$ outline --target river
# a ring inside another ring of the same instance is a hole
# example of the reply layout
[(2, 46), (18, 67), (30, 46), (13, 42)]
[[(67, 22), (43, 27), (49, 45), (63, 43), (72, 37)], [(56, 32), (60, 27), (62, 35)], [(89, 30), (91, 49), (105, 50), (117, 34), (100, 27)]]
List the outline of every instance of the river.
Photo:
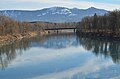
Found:
[(99, 38), (81, 37), (80, 37), (73, 33), (58, 33), (60, 34), (55, 34), (40, 36), (38, 36), (30, 38), (25, 38), (21, 40), (15, 42), (15, 43), (1, 47), (0, 48), (0, 79), (120, 79), (120, 43), (119, 41), (103, 39)]

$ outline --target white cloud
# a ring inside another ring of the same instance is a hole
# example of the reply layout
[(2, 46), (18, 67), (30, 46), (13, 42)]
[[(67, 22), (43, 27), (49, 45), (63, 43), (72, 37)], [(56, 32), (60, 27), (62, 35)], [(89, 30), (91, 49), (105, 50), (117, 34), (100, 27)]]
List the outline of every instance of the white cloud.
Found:
[[(82, 54), (87, 52), (84, 48), (80, 46), (81, 47), (73, 47), (65, 48), (57, 50), (52, 49), (38, 48), (32, 48), (26, 52), (27, 51), (23, 52), (25, 54), (22, 56), (17, 57), (12, 63), (11, 62), (12, 67), (23, 66), (28, 64), (29, 65), (34, 62), (35, 63), (37, 64), (38, 60), (40, 62), (38, 63), (47, 62), (50, 60), (55, 60), (60, 58), (61, 59), (66, 58), (64, 57), (72, 56), (78, 54)], [(74, 49), (74, 53), (73, 51)], [(34, 52), (36, 53), (33, 53)]]
[(95, 71), (99, 71), (105, 68), (107, 68), (115, 64), (112, 62), (112, 60), (107, 61), (99, 63), (98, 65), (98, 62), (96, 60), (100, 61), (98, 60), (100, 59), (94, 58), (90, 58), (90, 60), (89, 60), (82, 65), (83, 66), (74, 67), (70, 69), (60, 72), (56, 72), (48, 74), (41, 76), (39, 76), (31, 78), (29, 79), (73, 79), (71, 78), (75, 75), (77, 75), (77, 77), (80, 77), (80, 78), (81, 79), (81, 77), (82, 76), (78, 76), (81, 74), (88, 75), (86, 74), (97, 72)]
[[(2, 4), (2, 2), (8, 2), (5, 4), (11, 5), (8, 3), (16, 2), (19, 4), (16, 6), (18, 8), (14, 8), (15, 6), (12, 5), (11, 7), (7, 7), (7, 6), (7, 5), (3, 7), (3, 6), (0, 5), (0, 7), (5, 8), (6, 7), (6, 8), (17, 9), (39, 9), (47, 7), (60, 6), (62, 6), (70, 8), (75, 8), (73, 7), (82, 8), (87, 8), (93, 6), (93, 7), (102, 8), (109, 10), (119, 9), (120, 7), (120, 5), (116, 4), (101, 3), (93, 2), (82, 1), (68, 0), (22, 0), (18, 1), (14, 0), (0, 0), (1, 3), (0, 4)], [(27, 2), (29, 3), (25, 5), (27, 6), (24, 6), (24, 8), (20, 6), (23, 4), (20, 4), (25, 2), (26, 4)], [(30, 5), (31, 3), (31, 7)]]

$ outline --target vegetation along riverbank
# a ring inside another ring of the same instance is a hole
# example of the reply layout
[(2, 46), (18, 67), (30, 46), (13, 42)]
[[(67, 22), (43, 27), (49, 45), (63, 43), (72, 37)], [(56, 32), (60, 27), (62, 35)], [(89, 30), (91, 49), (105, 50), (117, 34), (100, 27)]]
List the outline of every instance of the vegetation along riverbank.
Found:
[(71, 27), (75, 25), (77, 23), (71, 23), (73, 22), (69, 23), (58, 23), (42, 22), (19, 22), (12, 19), (6, 16), (0, 15), (0, 46), (12, 43), (17, 40), (19, 40), (26, 37), (30, 37), (38, 35), (50, 34), (51, 33), (56, 33), (56, 30), (46, 30), (44, 29), (55, 28), (66, 27), (70, 26), (68, 27), (72, 26)]
[(99, 16), (96, 14), (93, 15), (95, 16), (89, 17), (90, 16), (83, 18), (81, 22), (79, 22), (79, 26), (77, 28), (77, 34), (80, 35), (85, 35), (87, 36), (98, 37), (96, 36), (101, 37), (112, 38), (116, 39), (120, 39), (120, 11), (118, 10), (114, 10), (116, 11), (109, 12), (106, 14), (102, 16)]

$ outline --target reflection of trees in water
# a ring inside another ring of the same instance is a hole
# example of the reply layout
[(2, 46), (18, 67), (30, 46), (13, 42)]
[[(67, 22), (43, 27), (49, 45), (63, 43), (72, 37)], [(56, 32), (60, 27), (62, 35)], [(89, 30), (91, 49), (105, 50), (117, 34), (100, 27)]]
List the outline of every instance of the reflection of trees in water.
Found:
[(105, 58), (109, 56), (111, 56), (114, 63), (120, 63), (120, 42), (119, 41), (109, 40), (105, 39), (107, 40), (100, 38), (102, 39), (97, 38), (83, 37), (79, 37), (80, 46), (81, 44), (85, 49), (93, 52), (96, 56), (103, 55), (105, 56)]
[[(43, 47), (47, 48), (43, 45), (46, 41), (51, 40), (53, 40), (53, 43), (52, 41), (51, 44), (51, 48), (53, 48), (55, 44), (54, 45), (54, 41), (56, 40), (65, 39), (65, 40), (67, 39), (76, 38), (74, 39), (79, 40), (75, 42), (71, 41), (74, 43), (77, 43), (73, 45), (76, 46), (78, 46), (78, 42), (81, 44), (79, 45), (82, 45), (86, 50), (93, 51), (93, 52), (96, 56), (105, 55), (103, 56), (107, 57), (111, 56), (113, 60), (115, 63), (119, 63), (120, 61), (120, 54), (119, 56), (120, 50), (120, 42), (118, 41), (110, 41), (102, 39), (94, 38), (83, 37), (75, 38), (77, 37), (73, 34), (62, 34), (56, 35), (58, 34), (54, 34), (52, 35), (48, 35), (40, 37), (40, 36), (37, 37), (27, 38), (17, 41), (13, 44), (7, 45), (0, 47), (0, 67), (3, 69), (7, 67), (9, 63), (10, 63), (18, 56), (16, 55), (21, 55), (22, 53), (23, 52), (27, 50), (31, 47), (34, 47), (33, 43), (36, 43), (37, 45), (37, 47)], [(70, 41), (69, 41), (70, 43), (72, 42)], [(52, 39), (56, 39), (54, 40)], [(64, 43), (63, 41), (62, 43)], [(63, 48), (62, 46), (61, 48)]]
[(46, 40), (45, 42), (42, 46), (45, 48), (58, 49), (66, 48), (72, 46), (77, 46), (80, 44), (78, 43), (77, 42), (76, 37), (74, 33), (68, 33), (66, 34), (62, 34), (56, 35), (58, 34), (49, 35), (45, 38), (47, 38), (47, 42)]
[(32, 42), (37, 41), (35, 42), (44, 41), (44, 37), (40, 38), (42, 37), (34, 37), (32, 38), (26, 38), (15, 42), (15, 43), (8, 45), (7, 45), (0, 47), (0, 66), (2, 69), (6, 68), (11, 61), (15, 59), (17, 55), (21, 55), (23, 51), (27, 51), (25, 50), (29, 49), (29, 47), (31, 43)]
[[(8, 45), (7, 45), (0, 47), (0, 67), (3, 69), (7, 67), (10, 62), (11, 64), (12, 60), (13, 60), (18, 56), (16, 55), (21, 55), (23, 51), (25, 51), (29, 49), (30, 47), (34, 47), (33, 43), (36, 43), (37, 45), (37, 47), (43, 47), (43, 43), (47, 40), (57, 39), (56, 40), (62, 39), (65, 38), (63, 39), (67, 38), (71, 38), (76, 35), (72, 34), (62, 34), (56, 35), (58, 34), (51, 34), (53, 35), (40, 36), (29, 38), (25, 38), (21, 40), (15, 42), (15, 43)], [(52, 44), (51, 47), (52, 49), (52, 45), (54, 48), (54, 44)]]

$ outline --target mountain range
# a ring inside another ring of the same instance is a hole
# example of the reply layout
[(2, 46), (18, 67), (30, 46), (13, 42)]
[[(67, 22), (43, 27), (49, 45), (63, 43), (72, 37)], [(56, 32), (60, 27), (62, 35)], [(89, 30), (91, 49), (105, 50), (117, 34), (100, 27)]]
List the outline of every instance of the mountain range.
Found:
[(88, 16), (92, 16), (96, 13), (98, 15), (103, 15), (108, 12), (107, 10), (94, 8), (95, 7), (91, 7), (87, 9), (83, 9), (73, 8), (72, 9), (64, 7), (51, 7), (49, 8), (43, 8), (45, 9), (31, 11), (27, 10), (2, 10), (1, 9), (0, 14), (11, 17), (12, 18), (18, 21), (28, 21), (26, 22), (38, 21), (53, 22), (58, 22), (56, 23), (61, 22), (79, 22), (83, 17)]

